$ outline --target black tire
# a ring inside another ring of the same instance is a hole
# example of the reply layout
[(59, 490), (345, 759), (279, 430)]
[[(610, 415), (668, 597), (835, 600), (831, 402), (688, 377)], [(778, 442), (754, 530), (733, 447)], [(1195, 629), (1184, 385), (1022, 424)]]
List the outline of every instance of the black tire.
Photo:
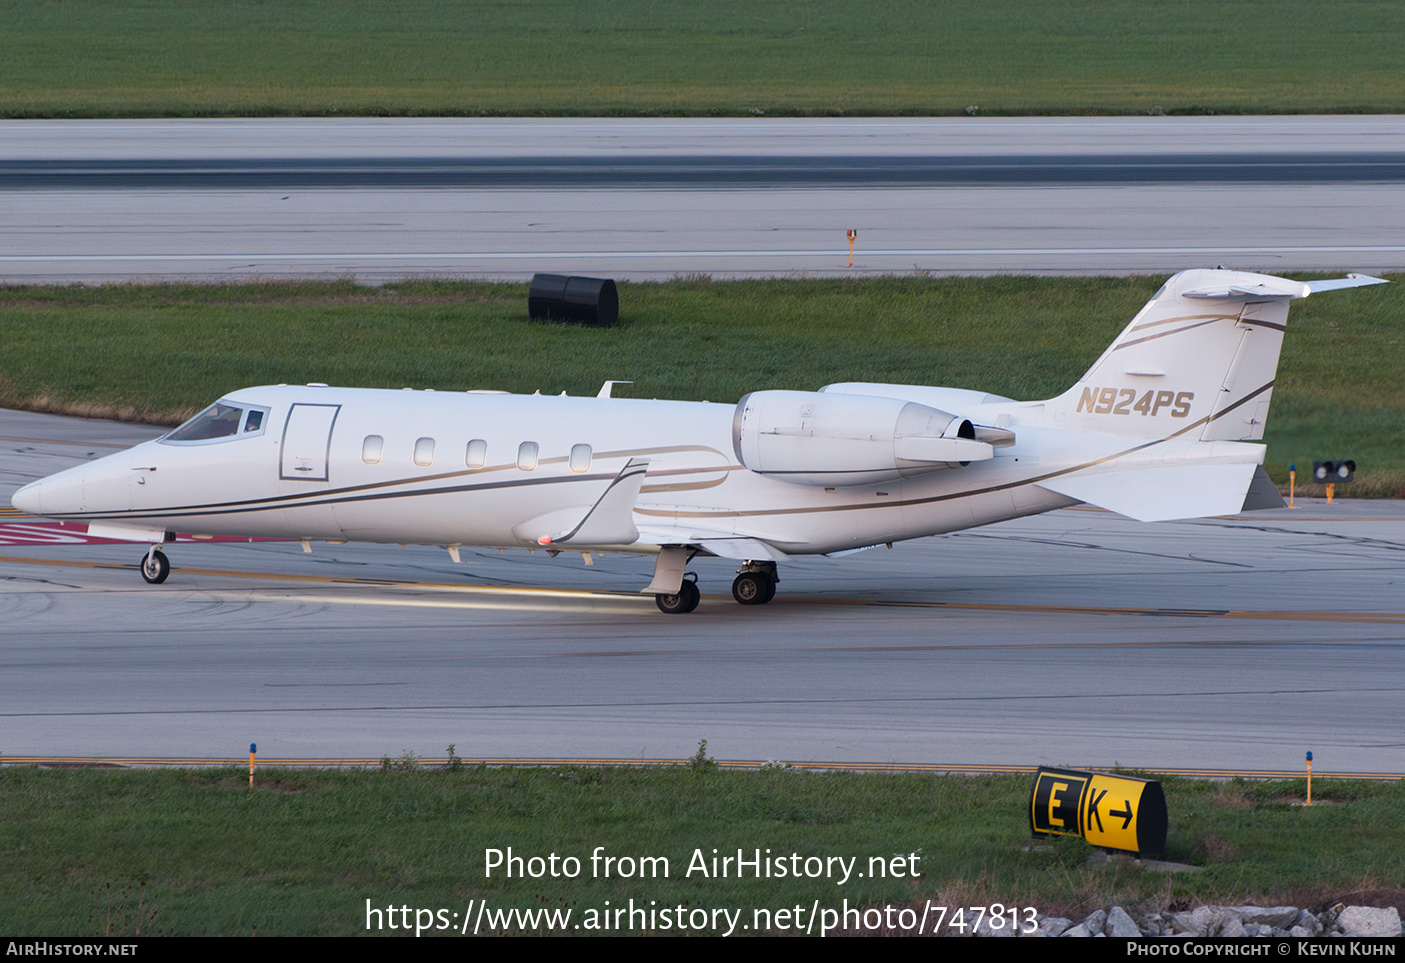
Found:
[(683, 610), (686, 614), (693, 611), (699, 606), (701, 594), (697, 586), (696, 582), (686, 581), (682, 584), (680, 591), (686, 596), (686, 606)]
[(684, 580), (677, 594), (659, 594), (655, 596), (656, 604), (660, 611), (666, 614), (685, 614), (695, 610), (700, 601), (700, 591), (694, 582)]
[(738, 575), (732, 586), (733, 597), (739, 603), (745, 605), (759, 605), (766, 604), (775, 596), (776, 582), (764, 572), (745, 572)]
[(150, 584), (160, 584), (166, 580), (170, 572), (170, 562), (163, 552), (157, 550), (144, 557), (140, 565), (141, 573), (145, 581)]

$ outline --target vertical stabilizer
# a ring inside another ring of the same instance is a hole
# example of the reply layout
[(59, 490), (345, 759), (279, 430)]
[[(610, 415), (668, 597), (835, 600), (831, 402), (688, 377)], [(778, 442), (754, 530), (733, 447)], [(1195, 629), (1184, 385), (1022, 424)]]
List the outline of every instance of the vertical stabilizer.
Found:
[(1262, 440), (1290, 302), (1314, 291), (1378, 283), (1382, 280), (1356, 275), (1327, 282), (1301, 282), (1273, 276), (1225, 270), (1191, 270), (1172, 276), (1071, 389), (1048, 403), (1057, 418), (1071, 428), (1104, 433), (1163, 438), (1188, 436), (1206, 441)]
[(1172, 277), (1071, 390), (1044, 404), (1061, 426), (1090, 433), (1129, 437), (1123, 450), (1040, 480), (1042, 488), (1147, 522), (1235, 513), (1246, 507), (1264, 452), (1263, 446), (1238, 443), (1262, 439), (1290, 302), (1316, 291), (1383, 283), (1380, 279), (1354, 275), (1329, 281), (1300, 282), (1272, 276), (1222, 270), (1193, 270)]

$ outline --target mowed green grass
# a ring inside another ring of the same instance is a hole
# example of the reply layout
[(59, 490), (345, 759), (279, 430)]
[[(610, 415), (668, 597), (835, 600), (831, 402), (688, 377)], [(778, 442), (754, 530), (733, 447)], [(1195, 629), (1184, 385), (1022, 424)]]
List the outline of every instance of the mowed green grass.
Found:
[[(485, 769), (389, 771), (261, 771), (251, 793), (246, 770), (160, 771), (53, 771), (10, 766), (0, 772), (0, 917), (11, 934), (352, 935), (365, 932), (367, 904), (465, 912), (473, 899), (496, 909), (570, 909), (581, 922), (587, 910), (625, 905), (743, 909), (805, 907), (921, 906), (928, 899), (951, 908), (1000, 903), (1074, 917), (1111, 904), (1158, 909), (1224, 902), (1322, 906), (1371, 899), (1401, 905), (1400, 866), (1405, 863), (1405, 783), (1315, 782), (1313, 809), (1295, 808), (1304, 784), (1164, 780), (1170, 820), (1166, 859), (1199, 867), (1198, 872), (1169, 875), (1137, 868), (1089, 865), (1089, 847), (1078, 839), (1029, 849), (1029, 776), (989, 777), (673, 769)], [(864, 879), (718, 878), (687, 872), (695, 849), (710, 861), (715, 848), (721, 856), (735, 853), (857, 858)], [(508, 878), (503, 867), (488, 875), (485, 850), (510, 848), (516, 857), (577, 857), (579, 877)], [(590, 866), (597, 846), (608, 857), (666, 857), (668, 877), (628, 878)], [(869, 858), (909, 857), (897, 878), (869, 877)]]
[(977, 107), (980, 114), (1168, 112), (1396, 112), (1405, 107), (1405, 80), (1398, 49), (1405, 32), (1405, 5), (1393, 0), (1321, 3), (1316, 0), (1063, 0), (1057, 3), (999, 0), (976, 4), (925, 0), (801, 0), (685, 2), (678, 0), (541, 0), (531, 3), (477, 0), (124, 0), (7, 0), (0, 40), (0, 117), (320, 115), (728, 115), (953, 114)]
[[(259, 384), (323, 382), (344, 386), (452, 390), (479, 388), (592, 396), (605, 379), (633, 380), (619, 395), (732, 403), (748, 391), (770, 388), (810, 390), (835, 381), (875, 381), (973, 388), (1028, 401), (1056, 395), (1074, 382), (1161, 284), (1161, 278), (909, 278), (853, 280), (676, 281), (620, 284), (621, 323), (607, 330), (529, 322), (526, 285), (465, 282), (408, 282), (367, 289), (348, 281), (206, 286), (0, 287), (0, 405), (176, 424), (228, 391)], [(1292, 462), (1306, 475), (1313, 460), (1354, 458), (1360, 479), (1341, 494), (1405, 495), (1405, 285), (1397, 283), (1322, 295), (1293, 303), (1268, 426), (1268, 468), (1282, 484)]]

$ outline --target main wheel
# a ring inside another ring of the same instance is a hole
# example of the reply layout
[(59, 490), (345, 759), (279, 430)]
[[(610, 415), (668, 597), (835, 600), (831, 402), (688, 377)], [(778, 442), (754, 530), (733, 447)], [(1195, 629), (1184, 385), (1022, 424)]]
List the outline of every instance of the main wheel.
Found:
[(694, 611), (699, 606), (701, 594), (696, 582), (686, 581), (681, 585), (681, 592), (687, 597), (686, 606), (683, 610), (686, 613)]
[(767, 575), (765, 580), (766, 586), (766, 592), (761, 604), (766, 604), (773, 600), (776, 594), (777, 588), (777, 580)]
[(153, 584), (159, 584), (165, 581), (170, 571), (170, 564), (168, 558), (159, 549), (149, 553), (142, 561), (140, 566), (142, 575), (146, 582)]
[(735, 600), (742, 605), (758, 605), (765, 604), (773, 598), (776, 590), (775, 581), (764, 572), (743, 572), (737, 576), (732, 585), (732, 593)]
[(685, 614), (695, 610), (700, 601), (700, 591), (694, 582), (684, 580), (677, 594), (660, 594), (655, 596), (657, 607), (666, 614)]

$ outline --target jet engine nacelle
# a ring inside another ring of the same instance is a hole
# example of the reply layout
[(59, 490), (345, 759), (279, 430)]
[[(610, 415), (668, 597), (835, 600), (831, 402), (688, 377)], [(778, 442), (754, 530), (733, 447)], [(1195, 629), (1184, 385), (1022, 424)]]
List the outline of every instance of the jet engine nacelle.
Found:
[(800, 484), (833, 486), (864, 484), (955, 467), (993, 457), (992, 445), (974, 440), (975, 430), (970, 422), (935, 408), (899, 399), (813, 392), (774, 390), (749, 393), (738, 402), (733, 423), (734, 449), (741, 464), (757, 473)]

